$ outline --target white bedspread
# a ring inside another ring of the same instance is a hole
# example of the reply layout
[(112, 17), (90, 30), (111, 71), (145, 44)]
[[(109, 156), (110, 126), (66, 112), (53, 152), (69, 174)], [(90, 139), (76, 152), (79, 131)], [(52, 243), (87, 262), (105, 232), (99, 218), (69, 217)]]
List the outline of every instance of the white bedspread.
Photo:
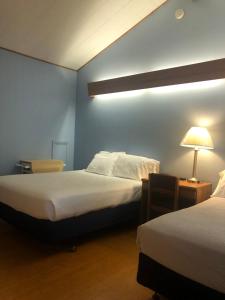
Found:
[(99, 175), (80, 170), (81, 171), (73, 171), (52, 173), (0, 176), (0, 202), (1, 202), (19, 211), (27, 214), (33, 217), (41, 219), (47, 219), (54, 221), (76, 216), (96, 210), (115, 206), (139, 199), (141, 194), (141, 182), (133, 180), (119, 178)]
[(172, 270), (204, 285), (219, 291), (225, 293), (225, 198), (212, 198), (204, 202), (195, 206), (165, 215), (141, 225), (138, 229), (138, 235), (137, 239), (141, 252), (156, 261)]

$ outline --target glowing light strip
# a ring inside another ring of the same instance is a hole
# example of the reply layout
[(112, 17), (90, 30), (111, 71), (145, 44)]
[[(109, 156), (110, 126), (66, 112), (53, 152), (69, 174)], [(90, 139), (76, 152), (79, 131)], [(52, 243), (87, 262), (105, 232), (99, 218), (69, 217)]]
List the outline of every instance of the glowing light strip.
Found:
[(189, 83), (183, 84), (166, 86), (153, 88), (149, 89), (150, 92), (155, 94), (168, 93), (172, 92), (196, 90), (200, 90), (204, 89), (217, 87), (225, 83), (225, 79), (217, 79), (219, 80), (214, 80), (198, 82)]
[(96, 94), (95, 99), (106, 100), (113, 99), (120, 99), (131, 98), (136, 97), (142, 95), (147, 91), (145, 90), (136, 90), (134, 91), (130, 91), (114, 93), (105, 94), (97, 95)]
[(103, 94), (95, 96), (95, 99), (104, 100), (112, 100), (130, 98), (138, 97), (147, 93), (158, 94), (174, 93), (178, 92), (189, 91), (194, 90), (192, 91), (217, 87), (223, 84), (225, 84), (225, 79), (217, 79), (219, 80), (214, 80), (208, 81), (189, 83), (176, 85), (166, 86), (154, 88), (146, 89), (131, 91), (121, 92), (115, 93)]

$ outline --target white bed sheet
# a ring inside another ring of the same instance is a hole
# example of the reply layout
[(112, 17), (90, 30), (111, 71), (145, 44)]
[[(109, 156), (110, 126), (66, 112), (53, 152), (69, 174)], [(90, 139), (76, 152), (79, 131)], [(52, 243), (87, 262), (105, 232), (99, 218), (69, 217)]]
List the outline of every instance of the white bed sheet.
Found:
[(39, 219), (47, 219), (52, 221), (56, 221), (90, 212), (96, 210), (120, 205), (139, 199), (141, 194), (141, 182), (127, 179), (112, 177), (90, 173), (83, 170), (72, 171), (52, 173), (0, 176), (0, 201), (18, 211)]
[(137, 241), (141, 252), (159, 263), (176, 272), (183, 275), (188, 278), (207, 286), (220, 292), (225, 293), (225, 198), (218, 198), (214, 197), (202, 203), (186, 209), (164, 215), (148, 222), (142, 225), (138, 228), (138, 232)]

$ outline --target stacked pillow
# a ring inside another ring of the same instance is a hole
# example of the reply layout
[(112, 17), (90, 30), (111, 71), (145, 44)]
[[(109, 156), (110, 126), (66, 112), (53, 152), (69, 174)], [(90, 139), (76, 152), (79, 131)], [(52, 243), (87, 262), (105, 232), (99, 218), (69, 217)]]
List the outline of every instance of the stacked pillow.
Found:
[(159, 173), (159, 165), (160, 165), (159, 161), (139, 156), (125, 154), (125, 152), (110, 152), (102, 151), (97, 153), (94, 158), (88, 166), (86, 171), (103, 175), (110, 176), (119, 177), (137, 180), (141, 180), (143, 178), (148, 178), (149, 173)]
[(123, 154), (123, 152), (112, 152), (102, 151), (95, 155), (93, 159), (88, 166), (86, 170), (87, 171), (89, 172), (107, 176), (113, 176), (112, 173), (115, 162), (120, 154)]
[(151, 159), (144, 157), (132, 155), (122, 155), (117, 158), (117, 159), (114, 165), (113, 171), (112, 172), (113, 176), (118, 177), (127, 178), (136, 180), (140, 180), (143, 178), (148, 178), (149, 173), (158, 173), (159, 171), (159, 162), (153, 159)]
[(220, 197), (225, 198), (225, 170), (224, 170), (220, 172), (219, 175), (220, 178), (216, 188), (212, 195), (210, 196), (213, 197)]

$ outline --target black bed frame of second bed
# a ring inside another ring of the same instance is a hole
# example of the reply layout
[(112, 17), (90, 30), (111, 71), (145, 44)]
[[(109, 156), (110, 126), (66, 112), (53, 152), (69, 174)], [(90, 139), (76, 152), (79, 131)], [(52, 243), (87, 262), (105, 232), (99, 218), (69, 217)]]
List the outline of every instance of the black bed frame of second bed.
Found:
[(157, 293), (166, 297), (173, 300), (225, 300), (225, 294), (223, 294), (203, 285), (185, 277), (169, 269), (142, 253), (139, 253), (139, 261), (137, 277), (137, 281), (142, 285), (149, 288)]
[(104, 228), (113, 226), (122, 223), (132, 221), (132, 220), (137, 221), (139, 212), (140, 201), (134, 201), (114, 207), (107, 208), (87, 213), (79, 216), (57, 221), (53, 222), (48, 220), (38, 219), (24, 213), (16, 211), (16, 210), (0, 202), (0, 217), (7, 222), (14, 225), (18, 228), (31, 234), (40, 240), (51, 243), (62, 243), (60, 242), (76, 243), (78, 237)]

